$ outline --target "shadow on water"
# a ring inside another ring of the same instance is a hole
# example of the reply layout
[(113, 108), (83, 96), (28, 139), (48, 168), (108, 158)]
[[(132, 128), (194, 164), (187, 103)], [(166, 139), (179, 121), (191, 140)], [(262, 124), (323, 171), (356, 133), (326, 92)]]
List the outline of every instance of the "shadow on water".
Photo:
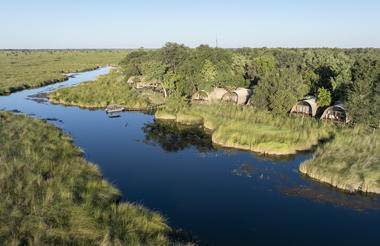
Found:
[(211, 136), (205, 132), (202, 128), (195, 126), (189, 126), (180, 124), (173, 122), (165, 122), (156, 120), (152, 123), (145, 123), (142, 129), (145, 134), (145, 139), (141, 142), (151, 145), (153, 143), (160, 146), (164, 150), (168, 152), (177, 152), (183, 150), (192, 146), (196, 148), (199, 152), (208, 152), (214, 150), (212, 145)]

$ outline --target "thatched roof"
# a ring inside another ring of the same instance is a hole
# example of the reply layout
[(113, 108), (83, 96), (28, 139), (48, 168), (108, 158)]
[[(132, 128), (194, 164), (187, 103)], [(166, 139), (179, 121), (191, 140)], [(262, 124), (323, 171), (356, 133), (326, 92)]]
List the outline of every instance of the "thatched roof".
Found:
[(335, 104), (327, 108), (326, 108), (321, 117), (322, 120), (324, 120), (336, 122), (348, 123), (349, 121), (347, 111), (345, 105), (341, 103), (337, 103)]
[(309, 115), (313, 117), (316, 115), (318, 107), (316, 100), (317, 99), (313, 96), (307, 96), (302, 100), (301, 100), (294, 105), (291, 110), (290, 113), (296, 114)]

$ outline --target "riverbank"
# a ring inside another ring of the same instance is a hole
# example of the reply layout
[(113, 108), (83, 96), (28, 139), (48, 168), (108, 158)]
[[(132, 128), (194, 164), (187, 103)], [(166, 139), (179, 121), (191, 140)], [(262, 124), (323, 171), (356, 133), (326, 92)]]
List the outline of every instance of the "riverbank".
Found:
[(35, 51), (29, 50), (4, 50), (0, 52), (0, 95), (5, 95), (21, 90), (40, 87), (51, 84), (64, 81), (68, 79), (66, 73), (71, 73), (88, 71), (97, 69), (99, 66), (114, 65), (118, 63), (120, 59), (131, 51), (125, 50), (39, 50)]
[(348, 130), (336, 135), (334, 140), (318, 148), (314, 154), (313, 158), (302, 163), (299, 168), (300, 172), (310, 177), (319, 181), (350, 192), (354, 192), (375, 193), (380, 194), (380, 134), (378, 130), (373, 132), (358, 127)]
[(0, 191), (2, 195), (0, 202), (0, 241), (5, 244), (21, 244), (25, 242), (32, 242), (37, 245), (109, 245), (113, 244), (132, 245), (174, 245), (171, 240), (172, 229), (168, 226), (164, 217), (141, 206), (123, 202), (119, 202), (121, 192), (104, 180), (97, 166), (91, 163), (87, 163), (82, 156), (82, 151), (73, 144), (71, 139), (56, 127), (41, 120), (24, 115), (15, 115), (8, 112), (0, 112), (0, 164), (2, 171), (0, 175)]
[(251, 151), (269, 155), (285, 155), (294, 154), (298, 151), (310, 150), (313, 146), (317, 145), (319, 141), (330, 138), (338, 128), (334, 125), (324, 122), (306, 118), (290, 117), (283, 115), (273, 115), (269, 113), (256, 110), (251, 107), (245, 106), (236, 106), (227, 104), (215, 105), (208, 105), (194, 104), (189, 107), (185, 107), (177, 112), (164, 109), (156, 112), (155, 117), (159, 119), (173, 120), (180, 123), (187, 124), (200, 124), (212, 132), (212, 142), (221, 146)]
[(74, 106), (78, 106), (84, 108), (104, 108), (111, 104), (118, 104), (123, 107), (135, 110), (143, 110), (150, 109), (164, 103), (164, 99), (161, 94), (152, 92), (153, 91), (147, 90), (139, 91), (135, 90), (129, 86), (120, 78), (120, 74), (112, 70), (109, 74), (103, 75), (96, 78), (95, 81), (85, 82), (73, 87), (63, 88), (53, 91), (47, 95), (51, 103)]

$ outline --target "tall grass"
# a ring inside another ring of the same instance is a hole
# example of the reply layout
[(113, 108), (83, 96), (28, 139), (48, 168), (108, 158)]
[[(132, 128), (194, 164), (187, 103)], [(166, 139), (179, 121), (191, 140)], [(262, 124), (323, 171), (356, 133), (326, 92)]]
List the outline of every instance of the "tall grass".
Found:
[(77, 86), (58, 89), (48, 95), (50, 101), (56, 103), (86, 107), (105, 107), (110, 104), (119, 104), (126, 107), (137, 108), (144, 108), (156, 105), (161, 103), (165, 100), (161, 94), (152, 92), (151, 90), (138, 91), (128, 86), (122, 78), (121, 74), (116, 72), (111, 72), (111, 73), (97, 77), (95, 81), (82, 83)]
[(368, 131), (364, 128), (360, 126), (356, 126), (355, 128), (343, 131), (335, 137), (332, 142), (327, 143), (318, 149), (310, 160), (303, 162), (300, 166), (300, 171), (311, 177), (330, 184), (339, 188), (351, 191), (358, 191), (380, 193), (380, 133), (378, 130), (375, 132)]
[[(335, 125), (309, 118), (302, 118), (285, 115), (274, 115), (268, 112), (260, 111), (248, 106), (237, 106), (229, 104), (203, 105), (205, 104), (194, 104), (176, 111), (176, 120), (179, 122), (191, 122), (192, 119), (197, 119), (197, 122), (203, 122), (204, 126), (214, 131), (212, 135), (213, 142), (223, 146), (243, 149), (270, 154), (293, 154), (298, 150), (310, 149), (312, 146), (317, 144), (319, 140), (333, 136), (340, 127)], [(163, 115), (166, 110), (173, 114), (173, 110), (169, 109), (164, 109), (161, 111), (157, 112), (156, 116)]]
[(23, 115), (15, 115), (5, 112), (0, 112), (0, 241), (2, 245), (171, 245), (170, 236), (171, 230), (162, 216), (141, 206), (125, 203), (117, 203), (120, 196), (120, 192), (103, 179), (97, 166), (87, 162), (83, 159), (81, 150), (75, 147), (69, 137), (63, 134), (61, 130), (40, 120)]
[(0, 95), (23, 89), (34, 87), (38, 87), (67, 79), (67, 76), (61, 73), (78, 72), (97, 68), (98, 66), (109, 65), (116, 65), (126, 55), (131, 51), (127, 50), (37, 50), (33, 51), (29, 50), (2, 50), (0, 53)]

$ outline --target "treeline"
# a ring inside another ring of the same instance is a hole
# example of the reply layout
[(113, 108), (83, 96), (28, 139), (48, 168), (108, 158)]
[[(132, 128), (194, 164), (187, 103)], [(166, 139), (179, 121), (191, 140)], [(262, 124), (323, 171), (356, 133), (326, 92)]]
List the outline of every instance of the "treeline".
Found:
[(302, 49), (264, 48), (252, 48), (230, 49), (214, 48), (204, 45), (191, 49), (181, 44), (167, 43), (163, 48), (155, 50), (137, 50), (130, 53), (119, 63), (127, 79), (132, 76), (150, 81), (159, 81), (165, 88), (169, 90), (172, 97), (189, 97), (198, 90), (208, 90), (216, 86), (232, 90), (238, 87), (253, 88), (254, 94), (251, 101), (252, 105), (260, 109), (280, 113), (287, 113), (295, 103), (306, 95), (316, 95), (319, 107), (326, 107), (338, 101), (347, 104), (349, 114), (354, 121), (374, 126), (379, 126), (380, 112), (380, 49), (369, 48), (357, 49), (340, 49), (318, 48)]

